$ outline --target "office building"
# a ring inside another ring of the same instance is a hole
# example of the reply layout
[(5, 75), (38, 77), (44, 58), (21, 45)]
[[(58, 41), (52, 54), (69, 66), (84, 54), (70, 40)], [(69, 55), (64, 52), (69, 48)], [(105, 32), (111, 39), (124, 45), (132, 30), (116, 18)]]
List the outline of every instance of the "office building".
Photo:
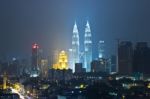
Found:
[(123, 41), (119, 43), (118, 50), (118, 70), (119, 74), (131, 74), (132, 72), (132, 65), (133, 51), (133, 47), (131, 42), (129, 41)]

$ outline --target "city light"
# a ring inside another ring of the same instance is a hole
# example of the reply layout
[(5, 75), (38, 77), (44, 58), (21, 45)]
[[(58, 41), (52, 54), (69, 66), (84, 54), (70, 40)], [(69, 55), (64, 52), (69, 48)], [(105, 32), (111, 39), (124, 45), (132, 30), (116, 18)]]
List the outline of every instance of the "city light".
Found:
[(150, 99), (150, 21), (150, 0), (68, 0), (66, 1), (54, 0), (0, 0), (0, 46), (0, 99)]
[(34, 49), (38, 49), (39, 47), (36, 43), (32, 45), (33, 50)]

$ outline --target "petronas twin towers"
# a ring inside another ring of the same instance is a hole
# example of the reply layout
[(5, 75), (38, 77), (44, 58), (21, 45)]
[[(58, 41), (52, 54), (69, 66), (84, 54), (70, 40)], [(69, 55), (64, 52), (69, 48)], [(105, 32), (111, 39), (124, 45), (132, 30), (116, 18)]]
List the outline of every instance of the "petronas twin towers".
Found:
[(80, 48), (79, 33), (78, 28), (76, 22), (75, 23), (73, 29), (72, 44), (72, 63), (73, 67), (72, 68), (74, 72), (75, 67), (75, 63), (83, 63), (84, 67), (82, 67), (86, 69), (86, 72), (90, 72), (91, 70), (92, 53), (92, 38), (90, 26), (88, 21), (87, 21), (85, 29), (84, 38), (84, 49), (83, 53), (84, 61), (81, 61), (80, 59), (81, 55)]

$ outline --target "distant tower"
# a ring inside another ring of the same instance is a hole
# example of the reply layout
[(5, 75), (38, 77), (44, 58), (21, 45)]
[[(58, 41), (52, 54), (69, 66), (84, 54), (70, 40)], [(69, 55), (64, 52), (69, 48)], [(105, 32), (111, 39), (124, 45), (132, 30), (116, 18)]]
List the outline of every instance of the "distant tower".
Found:
[(73, 70), (74, 69), (73, 66), (74, 66), (73, 61), (73, 56), (72, 49), (69, 49), (68, 52), (68, 67)]
[(99, 41), (98, 46), (98, 57), (100, 58), (104, 58), (104, 48), (105, 44), (104, 46), (104, 41), (100, 40), (102, 41)]
[(79, 34), (76, 22), (75, 22), (73, 30), (72, 43), (72, 51), (73, 63), (73, 67), (72, 65), (73, 69), (73, 73), (75, 70), (75, 63), (79, 63), (79, 44), (80, 46), (79, 41)]
[(119, 74), (131, 74), (132, 72), (132, 63), (133, 51), (133, 47), (132, 42), (128, 41), (122, 41), (119, 43), (118, 50), (118, 70)]
[(38, 44), (33, 44), (32, 47), (32, 64), (33, 68), (37, 68), (36, 69), (40, 67), (38, 67), (39, 63), (39, 48)]
[(90, 26), (88, 20), (87, 22), (85, 30), (84, 41), (84, 54), (85, 52), (84, 56), (85, 54), (84, 59), (84, 68), (86, 68), (86, 71), (89, 72), (91, 71), (91, 65), (90, 67), (92, 60), (92, 38)]
[(40, 67), (41, 75), (43, 78), (47, 78), (48, 76), (48, 60), (46, 59), (41, 59), (41, 67), (40, 65), (41, 69)]
[(37, 45), (36, 43), (32, 45), (32, 62), (31, 75), (32, 77), (36, 77), (39, 73), (39, 48), (38, 43)]

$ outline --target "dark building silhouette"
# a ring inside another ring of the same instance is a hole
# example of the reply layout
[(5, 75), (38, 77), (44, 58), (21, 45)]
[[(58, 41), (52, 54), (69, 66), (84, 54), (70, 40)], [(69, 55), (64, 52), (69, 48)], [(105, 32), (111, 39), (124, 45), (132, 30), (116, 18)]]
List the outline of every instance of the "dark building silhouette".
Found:
[(91, 72), (106, 72), (106, 67), (107, 63), (106, 65), (106, 59), (102, 58), (101, 58), (97, 60), (93, 60), (91, 63)]
[(81, 73), (86, 72), (85, 69), (84, 67), (83, 69), (82, 63), (75, 63), (75, 73)]
[(39, 46), (37, 44), (33, 44), (35, 45), (32, 45), (32, 64), (33, 68), (36, 68), (37, 70), (39, 63), (38, 65), (39, 61), (38, 63), (39, 59)]
[(116, 64), (117, 66), (116, 61), (116, 57), (117, 56), (113, 55), (111, 57), (111, 72), (117, 72), (117, 69)]
[(71, 79), (72, 79), (73, 75), (72, 70), (70, 69), (62, 69), (64, 70), (56, 69), (49, 69), (48, 76), (48, 78), (52, 81), (67, 81)]
[[(20, 68), (21, 68), (19, 60), (18, 61), (15, 57), (15, 60), (14, 58), (10, 64), (9, 63), (9, 67), (8, 72), (9, 70), (8, 74), (14, 76), (19, 76), (20, 74)], [(15, 69), (14, 70), (14, 68), (15, 68)]]
[(37, 45), (36, 43), (32, 45), (32, 55), (31, 66), (32, 64), (31, 71), (31, 76), (33, 77), (37, 77), (35, 76), (39, 75), (39, 57), (40, 59), (39, 54), (39, 48), (38, 43)]
[(118, 70), (119, 74), (131, 74), (132, 72), (132, 63), (133, 51), (133, 47), (131, 42), (129, 41), (123, 41), (119, 43), (118, 48)]
[(136, 48), (134, 49), (133, 62), (133, 72), (139, 72), (145, 74), (150, 74), (150, 48), (148, 47), (148, 43), (146, 42), (139, 42), (136, 44)]

